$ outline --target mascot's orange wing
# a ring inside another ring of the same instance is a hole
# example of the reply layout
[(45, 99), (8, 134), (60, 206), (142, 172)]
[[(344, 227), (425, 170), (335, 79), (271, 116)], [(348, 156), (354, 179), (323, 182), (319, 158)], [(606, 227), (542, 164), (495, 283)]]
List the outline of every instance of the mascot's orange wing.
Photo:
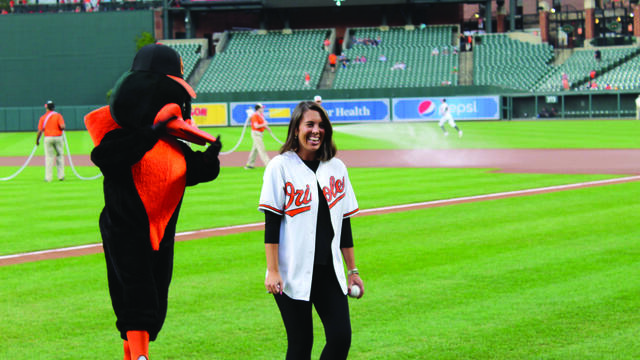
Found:
[(84, 119), (86, 128), (87, 128), (95, 146), (99, 145), (103, 137), (109, 132), (120, 127), (113, 119), (108, 106), (104, 106), (87, 114)]

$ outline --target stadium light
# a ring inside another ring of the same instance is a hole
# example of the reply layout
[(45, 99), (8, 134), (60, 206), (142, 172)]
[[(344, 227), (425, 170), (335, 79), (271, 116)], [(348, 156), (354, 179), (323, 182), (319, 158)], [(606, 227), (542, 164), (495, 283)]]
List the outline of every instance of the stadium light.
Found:
[(345, 1), (346, 0), (334, 0), (336, 4), (336, 6), (341, 6), (341, 3)]

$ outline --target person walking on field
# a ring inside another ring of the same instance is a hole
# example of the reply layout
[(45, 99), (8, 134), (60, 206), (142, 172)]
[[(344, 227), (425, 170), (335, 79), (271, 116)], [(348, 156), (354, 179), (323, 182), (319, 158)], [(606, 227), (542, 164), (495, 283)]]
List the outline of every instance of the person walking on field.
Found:
[(41, 136), (44, 132), (45, 160), (45, 181), (52, 182), (53, 163), (55, 159), (57, 173), (57, 177), (60, 181), (64, 180), (64, 143), (63, 132), (65, 128), (65, 124), (62, 115), (54, 111), (55, 107), (53, 101), (49, 100), (45, 105), (46, 110), (45, 114), (40, 117), (38, 127), (38, 131), (35, 145), (39, 145)]
[[(299, 103), (292, 115), (288, 130), (287, 140), (265, 171), (258, 209), (265, 214), (265, 245), (267, 272), (264, 284), (267, 291), (273, 295), (282, 317), (287, 335), (288, 345), (285, 359), (310, 359), (313, 343), (312, 309), (315, 308), (324, 328), (326, 343), (320, 356), (320, 360), (337, 360), (346, 359), (350, 348), (352, 335), (347, 294), (359, 298), (364, 295), (364, 285), (356, 265), (350, 219), (359, 209), (345, 164), (334, 156), (337, 150), (332, 138), (332, 127), (326, 111), (312, 100)], [(348, 271), (345, 277), (343, 257)]]
[(245, 169), (253, 169), (255, 166), (256, 156), (259, 155), (263, 163), (266, 167), (270, 160), (265, 148), (263, 138), (265, 129), (271, 132), (267, 122), (264, 116), (264, 108), (262, 104), (259, 103), (254, 106), (255, 112), (250, 116), (251, 128), (251, 134), (253, 141), (253, 143)]
[(444, 131), (444, 136), (448, 136), (448, 133), (444, 126), (445, 122), (448, 122), (449, 126), (455, 128), (458, 132), (459, 137), (462, 137), (463, 133), (461, 129), (457, 126), (450, 112), (449, 106), (446, 102), (446, 99), (442, 99), (442, 104), (440, 105), (439, 112), (442, 117), (439, 122), (439, 127)]

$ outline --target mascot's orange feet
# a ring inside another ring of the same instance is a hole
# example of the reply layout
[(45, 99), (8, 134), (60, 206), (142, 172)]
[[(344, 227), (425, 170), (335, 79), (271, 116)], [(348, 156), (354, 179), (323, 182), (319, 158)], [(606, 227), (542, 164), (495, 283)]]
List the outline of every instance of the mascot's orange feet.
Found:
[[(147, 360), (149, 356), (148, 354), (149, 342), (149, 336), (148, 332), (144, 331), (127, 331), (127, 337), (128, 341), (125, 341), (125, 355), (124, 360)], [(129, 349), (129, 353), (127, 353), (127, 348)]]

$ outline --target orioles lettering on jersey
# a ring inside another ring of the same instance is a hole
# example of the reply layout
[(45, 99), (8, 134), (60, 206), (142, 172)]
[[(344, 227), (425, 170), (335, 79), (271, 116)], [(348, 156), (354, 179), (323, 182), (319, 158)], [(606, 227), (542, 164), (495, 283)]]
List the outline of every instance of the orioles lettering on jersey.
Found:
[[(291, 182), (286, 182), (284, 187), (286, 200), (285, 208), (284, 209), (286, 214), (292, 217), (303, 212), (308, 211), (312, 208), (308, 205), (312, 200), (310, 187), (307, 183), (305, 190), (297, 190)], [(293, 202), (295, 204), (296, 208), (289, 210)]]
[(344, 178), (336, 180), (334, 176), (330, 176), (330, 182), (329, 187), (323, 187), (323, 193), (327, 201), (329, 209), (333, 208), (340, 200), (344, 198), (345, 194), (345, 183)]

